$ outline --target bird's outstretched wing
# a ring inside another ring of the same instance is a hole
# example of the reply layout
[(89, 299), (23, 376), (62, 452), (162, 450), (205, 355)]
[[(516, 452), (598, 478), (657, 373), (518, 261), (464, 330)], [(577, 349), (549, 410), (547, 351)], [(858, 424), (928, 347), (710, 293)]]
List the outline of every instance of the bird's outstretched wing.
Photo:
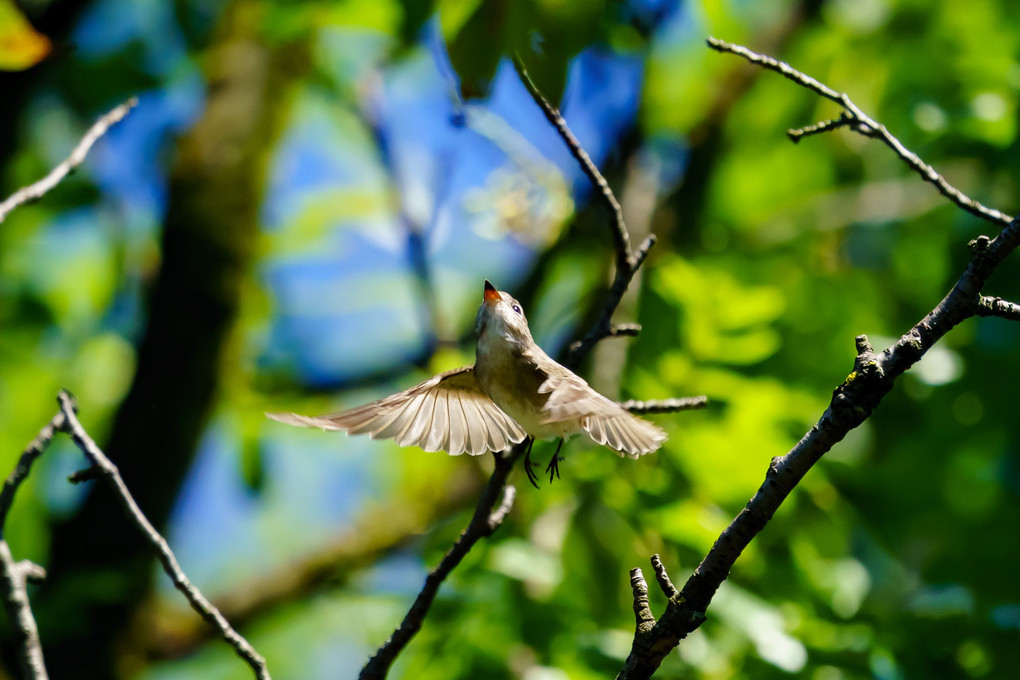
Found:
[(607, 446), (623, 456), (635, 458), (658, 449), (667, 438), (666, 433), (654, 424), (631, 414), (615, 402), (598, 393), (581, 378), (564, 367), (560, 372), (546, 380), (539, 389), (540, 394), (549, 394), (544, 409), (547, 415), (546, 422), (551, 423), (575, 420), (579, 422), (582, 430), (597, 444)]
[(414, 387), (366, 405), (331, 415), (312, 417), (289, 413), (267, 413), (268, 418), (293, 425), (345, 431), (351, 434), (368, 434), (375, 439), (393, 438), (399, 446), (417, 446), (427, 451), (445, 451), (452, 455), (469, 454), (478, 455), (488, 451), (501, 451), (526, 439), (527, 433), (482, 392), (477, 383), (472, 367), (463, 367), (437, 375)]

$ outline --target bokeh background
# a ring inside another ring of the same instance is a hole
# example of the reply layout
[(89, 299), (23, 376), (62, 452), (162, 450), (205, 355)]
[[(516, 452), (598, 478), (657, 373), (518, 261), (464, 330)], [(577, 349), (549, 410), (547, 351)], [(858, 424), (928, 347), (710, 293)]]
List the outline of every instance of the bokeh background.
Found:
[[(145, 511), (164, 529), (185, 570), (265, 655), (275, 678), (351, 678), (402, 617), (426, 574), (465, 526), (492, 460), (454, 457), (268, 422), (266, 409), (319, 413), (363, 403), (473, 359), (471, 331), (484, 277), (521, 298), (539, 343), (555, 354), (588, 328), (612, 278), (608, 215), (523, 88), (506, 56), (516, 50), (618, 192), (635, 242), (652, 230), (660, 240), (615, 319), (642, 323), (640, 338), (604, 340), (582, 371), (603, 392), (618, 399), (709, 395), (708, 410), (653, 417), (671, 436), (663, 450), (634, 463), (577, 440), (568, 443), (561, 481), (536, 491), (516, 472), (517, 502), (504, 527), (472, 552), (443, 588), (428, 621), (394, 668), (393, 678), (605, 678), (620, 669), (634, 629), (627, 572), (658, 552), (681, 583), (760, 483), (771, 458), (786, 452), (813, 423), (851, 367), (857, 333), (884, 347), (934, 306), (961, 272), (969, 240), (995, 229), (947, 203), (880, 144), (843, 131), (790, 144), (784, 130), (835, 116), (838, 109), (783, 79), (704, 47), (709, 34), (772, 54), (844, 92), (969, 195), (1008, 213), (1017, 211), (1017, 92), (1020, 85), (1020, 4), (916, 0), (339, 1), (0, 0), (0, 160), (0, 195), (36, 180), (65, 157), (94, 118), (132, 95), (139, 107), (99, 142), (82, 168), (40, 202), (18, 209), (0, 228), (0, 462), (6, 470), (52, 413), (61, 386), (78, 396), (83, 423), (116, 461)], [(663, 665), (662, 678), (1005, 678), (1020, 665), (1020, 420), (1017, 416), (1020, 327), (1000, 319), (977, 319), (957, 328), (897, 385), (872, 418), (818, 464), (737, 564), (702, 625)], [(185, 606), (109, 496), (64, 481), (84, 460), (63, 438), (45, 455), (20, 493), (5, 530), (16, 556), (46, 565), (50, 579), (31, 593), (52, 676), (71, 678), (247, 678), (251, 672)], [(1020, 299), (1020, 274), (1010, 259), (985, 293)], [(8, 625), (4, 673), (14, 676)]]

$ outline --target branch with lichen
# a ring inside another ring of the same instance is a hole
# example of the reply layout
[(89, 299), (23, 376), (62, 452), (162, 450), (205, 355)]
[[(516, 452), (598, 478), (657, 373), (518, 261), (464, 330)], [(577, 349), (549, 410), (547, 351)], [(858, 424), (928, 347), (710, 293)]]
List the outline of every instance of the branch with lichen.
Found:
[(848, 125), (859, 132), (883, 139), (905, 162), (934, 184), (957, 205), (983, 218), (1007, 224), (994, 239), (983, 236), (970, 242), (971, 258), (956, 283), (936, 306), (886, 350), (876, 352), (864, 334), (855, 338), (856, 357), (852, 371), (834, 391), (829, 406), (816, 423), (787, 454), (772, 459), (761, 486), (741, 512), (722, 533), (681, 590), (674, 589), (657, 555), (652, 558), (661, 588), (668, 601), (663, 614), (656, 621), (648, 603), (648, 588), (639, 568), (631, 571), (637, 625), (632, 648), (617, 680), (648, 679), (677, 644), (705, 620), (707, 608), (738, 558), (814, 464), (837, 443), (869, 417), (884, 397), (891, 391), (897, 379), (955, 326), (974, 316), (996, 316), (1020, 321), (1020, 305), (981, 294), (982, 289), (1001, 262), (1020, 245), (1020, 217), (1010, 219), (982, 205), (953, 188), (911, 152), (905, 150), (883, 126), (862, 114), (846, 95), (838, 93), (783, 63), (742, 47), (709, 38), (710, 48), (737, 54), (758, 65), (780, 72), (791, 80), (845, 107), (846, 116), (800, 132), (812, 134)]

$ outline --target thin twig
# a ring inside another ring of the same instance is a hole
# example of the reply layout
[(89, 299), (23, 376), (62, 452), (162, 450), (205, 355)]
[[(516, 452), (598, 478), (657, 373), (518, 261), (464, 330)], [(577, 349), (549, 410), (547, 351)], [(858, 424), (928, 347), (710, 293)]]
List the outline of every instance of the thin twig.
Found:
[[(593, 327), (593, 331), (603, 334), (597, 338), (599, 340), (612, 337), (635, 337), (641, 332), (641, 325), (635, 323), (613, 324), (605, 327), (601, 324), (597, 323)], [(572, 343), (569, 347), (569, 352), (576, 352), (581, 350), (584, 346), (587, 336), (586, 338)]]
[(631, 252), (628, 232), (624, 222), (622, 209), (608, 183), (577, 139), (556, 107), (550, 104), (531, 79), (522, 60), (516, 54), (513, 58), (513, 63), (522, 82), (533, 99), (567, 146), (571, 154), (579, 163), (583, 172), (594, 186), (598, 189), (603, 200), (609, 209), (613, 219), (613, 233), (618, 269), (626, 269)]
[(64, 427), (65, 418), (62, 412), (58, 412), (41, 430), (23, 452), (15, 468), (5, 480), (3, 488), (0, 492), (0, 539), (4, 534), (6, 518), (12, 505), (16, 491), (29, 473), (33, 463), (48, 447), (55, 433)]
[(978, 316), (995, 316), (1015, 321), (1020, 321), (1020, 305), (997, 297), (986, 296), (982, 296), (978, 302), (977, 313)]
[(661, 589), (667, 598), (671, 600), (679, 595), (679, 592), (672, 582), (661, 559), (660, 555), (656, 554), (650, 558), (652, 566)]
[(488, 483), (479, 500), (469, 524), (435, 569), (428, 574), (423, 587), (404, 619), (387, 641), (383, 644), (361, 670), (358, 680), (381, 680), (385, 678), (393, 662), (420, 629), (442, 583), (463, 558), (480, 539), (491, 535), (504, 520), (514, 500), (515, 488), (507, 485), (507, 479), (517, 460), (522, 457), (528, 448), (528, 439), (505, 452), (495, 455), (495, 467)]
[(639, 414), (662, 413), (670, 413), (705, 408), (709, 402), (707, 396), (700, 396), (659, 400), (630, 400), (619, 403), (625, 410)]
[(131, 521), (136, 525), (156, 552), (159, 560), (176, 588), (182, 593), (194, 610), (219, 631), (224, 639), (251, 668), (259, 680), (271, 680), (264, 660), (243, 636), (235, 631), (223, 616), (190, 581), (181, 568), (165, 539), (159, 534), (138, 506), (120, 475), (118, 469), (106, 456), (91, 438), (77, 419), (71, 397), (63, 390), (57, 398), (65, 419), (64, 428), (117, 497)]
[(123, 119), (138, 102), (136, 98), (132, 98), (116, 107), (101, 117), (92, 125), (66, 160), (61, 163), (42, 179), (17, 191), (0, 204), (0, 224), (4, 221), (11, 211), (23, 204), (39, 199), (61, 182), (64, 178), (82, 164), (94, 143), (107, 132), (109, 128)]
[(614, 280), (600, 314), (593, 326), (579, 341), (572, 344), (565, 362), (568, 367), (576, 368), (598, 341), (611, 335), (612, 324), (611, 320), (633, 278), (655, 241), (654, 235), (650, 235), (635, 251), (631, 251), (629, 233), (625, 224), (621, 207), (608, 183), (574, 135), (558, 110), (550, 104), (530, 78), (521, 59), (515, 55), (513, 62), (520, 78), (532, 98), (562, 139), (586, 176), (599, 191), (612, 216), (611, 231), (613, 237), (616, 260), (616, 269)]
[(649, 604), (647, 584), (640, 568), (635, 568), (630, 571), (630, 578), (633, 597), (633, 605), (638, 633), (649, 630), (655, 625), (655, 619)]
[(785, 63), (772, 57), (754, 52), (745, 47), (709, 37), (706, 42), (711, 49), (740, 56), (750, 62), (778, 73), (801, 86), (841, 106), (849, 120), (841, 125), (829, 125), (829, 130), (846, 125), (861, 135), (879, 139), (884, 143), (926, 181), (934, 185), (941, 194), (960, 207), (972, 214), (1002, 226), (1010, 224), (1012, 217), (988, 207), (969, 197), (952, 185), (932, 167), (924, 162), (913, 152), (908, 149), (882, 125), (867, 115), (855, 105), (847, 94), (838, 92)]
[(844, 110), (838, 118), (821, 122), (800, 128), (788, 130), (787, 135), (794, 143), (798, 143), (802, 138), (813, 135), (831, 131), (854, 123), (854, 118)]
[(622, 323), (620, 324), (614, 324), (610, 326), (606, 337), (622, 337), (627, 336), (634, 337), (638, 335), (642, 329), (641, 325), (636, 323)]

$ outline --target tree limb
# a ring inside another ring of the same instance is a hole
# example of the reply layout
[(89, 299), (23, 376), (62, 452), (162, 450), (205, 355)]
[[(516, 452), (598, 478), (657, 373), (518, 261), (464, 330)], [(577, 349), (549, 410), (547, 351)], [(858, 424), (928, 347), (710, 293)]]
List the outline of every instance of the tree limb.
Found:
[(813, 465), (849, 432), (869, 417), (896, 380), (950, 330), (962, 321), (978, 314), (982, 299), (980, 289), (1004, 258), (1020, 244), (1020, 218), (1017, 218), (983, 248), (976, 249), (966, 269), (952, 289), (936, 307), (889, 348), (880, 353), (873, 352), (866, 337), (859, 336), (856, 343), (858, 351), (854, 369), (834, 392), (829, 406), (815, 425), (786, 455), (772, 459), (764, 482), (746, 506), (724, 531), (675, 599), (671, 599), (664, 614), (650, 631), (638, 630), (628, 659), (618, 678), (624, 680), (650, 677), (666, 655), (704, 620), (704, 613), (721, 583), (726, 579), (736, 560), (750, 542), (766, 525), (780, 505)]
[(546, 118), (563, 140), (572, 156), (577, 160), (582, 170), (594, 187), (598, 189), (601, 197), (612, 215), (612, 230), (618, 270), (629, 269), (631, 253), (629, 234), (624, 221), (622, 208), (605, 179), (575, 136), (558, 110), (550, 104), (531, 79), (521, 58), (515, 54), (513, 63), (522, 82), (532, 98), (542, 111)]
[[(737, 517), (727, 527), (677, 595), (670, 595), (664, 614), (651, 628), (638, 626), (630, 653), (617, 680), (648, 679), (677, 644), (704, 621), (707, 607), (746, 546), (762, 530), (785, 499), (813, 465), (838, 442), (870, 416), (897, 379), (951, 329), (967, 318), (982, 314), (1012, 317), (1020, 311), (1014, 304), (980, 295), (981, 289), (998, 266), (1020, 243), (1020, 217), (1012, 219), (993, 240), (983, 236), (971, 242), (971, 259), (955, 285), (937, 306), (890, 347), (877, 354), (864, 334), (854, 339), (857, 355), (852, 373), (834, 390), (830, 405), (817, 422), (788, 453), (772, 460), (762, 485)], [(713, 49), (738, 54), (759, 65), (779, 72), (803, 86), (844, 106), (857, 123), (865, 125), (894, 149), (912, 167), (924, 166), (931, 174), (921, 173), (958, 205), (979, 216), (995, 221), (1003, 214), (980, 205), (950, 186), (951, 194), (929, 175), (937, 173), (904, 148), (882, 126), (863, 115), (847, 98), (777, 60), (710, 37), (709, 44)], [(668, 583), (664, 567), (661, 574)]]

